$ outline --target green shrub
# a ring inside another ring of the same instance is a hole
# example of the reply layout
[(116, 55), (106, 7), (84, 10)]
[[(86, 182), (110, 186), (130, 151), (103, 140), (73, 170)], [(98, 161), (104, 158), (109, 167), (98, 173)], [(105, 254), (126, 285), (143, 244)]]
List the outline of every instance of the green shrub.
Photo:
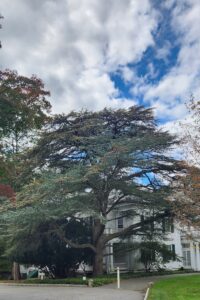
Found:
[[(65, 279), (43, 279), (45, 280), (37, 279), (29, 279), (21, 281), (21, 283), (32, 284), (73, 284), (84, 285), (88, 285), (88, 281), (89, 279), (84, 280), (81, 278), (67, 278)], [(111, 283), (115, 281), (115, 277), (111, 278), (104, 276), (106, 277), (96, 278), (92, 278), (93, 280), (93, 286), (98, 287), (96, 286), (100, 286)]]
[(93, 281), (93, 286), (96, 287), (111, 283), (115, 282), (116, 280), (115, 278), (103, 277), (101, 278), (94, 278)]
[[(115, 282), (117, 278), (116, 273), (113, 274), (101, 275), (93, 278), (92, 276), (86, 278), (88, 279), (84, 280), (83, 281), (82, 277), (71, 278), (59, 279), (50, 279), (46, 278), (43, 280), (36, 278), (29, 279), (18, 281), (19, 283), (30, 284), (61, 284), (68, 285), (66, 284), (81, 285), (88, 285), (88, 281), (89, 279), (93, 279), (93, 286), (96, 287)], [(192, 272), (192, 270), (188, 270), (184, 269), (186, 270), (167, 271), (167, 270), (160, 272), (157, 271), (153, 272), (145, 273), (147, 272), (136, 272), (122, 273), (121, 275), (121, 279), (126, 279), (143, 277), (150, 276), (162, 275), (179, 274), (187, 273)]]

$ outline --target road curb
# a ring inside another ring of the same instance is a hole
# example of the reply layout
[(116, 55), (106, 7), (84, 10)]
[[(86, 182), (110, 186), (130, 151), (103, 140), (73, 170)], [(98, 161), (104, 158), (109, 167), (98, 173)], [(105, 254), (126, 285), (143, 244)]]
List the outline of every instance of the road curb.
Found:
[(149, 282), (148, 285), (148, 287), (145, 294), (144, 300), (148, 300), (148, 296), (149, 296), (150, 289), (154, 283), (155, 282)]
[(149, 292), (150, 288), (147, 288), (145, 295), (144, 300), (147, 300), (149, 295)]
[(43, 286), (50, 287), (83, 287), (85, 288), (89, 286), (86, 285), (81, 285), (75, 284), (77, 285), (69, 284), (31, 284), (15, 283), (0, 283), (0, 286), (32, 286), (39, 287)]

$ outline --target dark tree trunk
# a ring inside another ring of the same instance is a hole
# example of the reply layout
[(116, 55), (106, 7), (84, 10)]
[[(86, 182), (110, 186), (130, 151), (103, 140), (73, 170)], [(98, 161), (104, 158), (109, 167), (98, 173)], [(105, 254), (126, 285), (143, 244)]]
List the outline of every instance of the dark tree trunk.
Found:
[(20, 280), (21, 278), (20, 270), (20, 266), (19, 263), (15, 262), (13, 264), (12, 270), (12, 274), (13, 280)]
[(101, 223), (100, 219), (95, 219), (93, 225), (93, 243), (96, 249), (96, 251), (94, 255), (93, 264), (93, 275), (102, 275), (103, 273), (103, 259), (104, 243), (103, 235), (105, 227), (105, 225)]
[(93, 275), (102, 275), (103, 273), (103, 250), (104, 249), (101, 248), (97, 249), (97, 251), (94, 256), (93, 267)]

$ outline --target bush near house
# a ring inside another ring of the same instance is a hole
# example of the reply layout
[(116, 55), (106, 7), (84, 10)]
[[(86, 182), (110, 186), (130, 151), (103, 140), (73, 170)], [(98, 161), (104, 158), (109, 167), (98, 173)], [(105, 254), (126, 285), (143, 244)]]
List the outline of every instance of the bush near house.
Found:
[[(68, 278), (64, 279), (46, 279), (42, 280), (38, 279), (30, 279), (22, 281), (20, 281), (21, 283), (32, 284), (61, 284), (84, 285), (88, 285), (88, 282), (90, 278), (88, 278), (85, 280), (84, 280), (81, 278)], [(109, 277), (105, 276), (105, 277), (96, 278), (92, 278), (93, 280), (93, 285), (94, 287), (101, 286), (107, 284), (112, 283), (116, 281), (116, 278), (114, 277)]]
[[(116, 273), (112, 273), (114, 274), (101, 275), (94, 277), (90, 276), (85, 279), (84, 281), (82, 277), (60, 278), (52, 279), (46, 278), (42, 280), (37, 278), (33, 278), (24, 280), (16, 281), (7, 281), (3, 280), (2, 282), (10, 283), (10, 282), (22, 284), (48, 284), (75, 285), (88, 285), (89, 280), (92, 279), (93, 281), (92, 287), (96, 287), (116, 282), (117, 278), (115, 277), (117, 277)], [(164, 270), (151, 272), (145, 273), (147, 272), (134, 272), (124, 273), (120, 276), (123, 280), (132, 278), (157, 276), (166, 275), (182, 274), (192, 272), (192, 270), (186, 270), (182, 269), (184, 270), (178, 270), (174, 271)]]

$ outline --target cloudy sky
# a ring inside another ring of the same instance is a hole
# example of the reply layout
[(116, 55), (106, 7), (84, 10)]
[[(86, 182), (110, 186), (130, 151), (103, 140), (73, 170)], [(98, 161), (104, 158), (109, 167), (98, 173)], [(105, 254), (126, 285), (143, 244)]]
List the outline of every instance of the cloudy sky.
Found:
[(164, 123), (182, 119), (186, 113), (185, 104), (192, 94), (198, 98), (200, 93), (200, 0), (11, 0), (0, 0), (0, 13), (5, 17), (2, 21), (3, 28), (0, 32), (0, 37), (3, 47), (0, 52), (0, 69), (8, 68), (17, 70), (21, 74), (29, 76), (35, 74), (43, 80), (47, 89), (51, 90), (51, 101), (53, 105), (53, 111), (58, 113), (85, 108), (96, 110), (106, 107), (127, 107), (137, 103), (155, 107), (155, 113), (160, 122)]

